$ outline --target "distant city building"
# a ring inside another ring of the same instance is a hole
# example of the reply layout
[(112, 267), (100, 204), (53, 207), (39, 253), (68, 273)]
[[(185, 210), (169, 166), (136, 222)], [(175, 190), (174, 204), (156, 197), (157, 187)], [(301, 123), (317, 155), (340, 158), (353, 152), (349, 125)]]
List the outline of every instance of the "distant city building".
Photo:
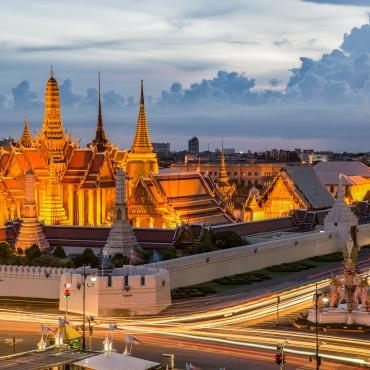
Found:
[(6, 138), (1, 138), (0, 141), (0, 146), (3, 147), (9, 147), (16, 142), (15, 141), (12, 137), (4, 137)]
[[(224, 155), (231, 155), (236, 153), (235, 148), (223, 148)], [(216, 147), (215, 151), (218, 155), (219, 154), (221, 153), (221, 149), (217, 148)]]
[[(280, 163), (227, 163), (227, 175), (230, 180), (244, 186), (260, 185), (265, 186), (277, 175), (284, 164)], [(194, 163), (171, 164), (171, 169), (175, 170), (192, 172), (197, 170), (198, 164), (202, 175), (207, 173), (210, 178), (216, 182), (217, 182), (220, 174), (220, 163), (207, 163), (201, 162), (200, 165), (195, 161)]]
[(334, 155), (334, 153), (330, 151), (319, 151), (313, 153), (313, 162), (318, 162), (322, 161), (325, 162), (330, 161), (333, 159)]
[(158, 154), (167, 155), (170, 153), (170, 143), (152, 143), (153, 149), (154, 152)]
[(194, 154), (198, 155), (199, 153), (199, 139), (196, 137), (194, 137), (188, 141), (188, 150), (190, 154)]

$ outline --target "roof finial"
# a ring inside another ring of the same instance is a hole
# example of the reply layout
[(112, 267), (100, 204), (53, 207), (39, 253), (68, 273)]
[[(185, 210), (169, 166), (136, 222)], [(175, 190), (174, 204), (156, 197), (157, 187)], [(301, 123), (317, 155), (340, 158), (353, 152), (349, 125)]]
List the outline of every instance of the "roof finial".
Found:
[(344, 202), (345, 198), (345, 191), (343, 183), (343, 177), (344, 177), (343, 173), (340, 173), (339, 175), (339, 179), (337, 195), (337, 199)]
[(141, 94), (140, 101), (140, 105), (143, 105), (143, 107), (145, 103), (144, 102), (144, 93), (143, 80), (141, 80)]
[(50, 74), (50, 78), (54, 78), (55, 76), (53, 68), (53, 66), (51, 63)]
[(150, 138), (147, 122), (145, 109), (144, 98), (144, 93), (143, 80), (141, 80), (141, 84), (140, 103), (138, 119), (135, 137), (132, 147), (132, 152), (137, 153), (152, 153), (153, 149)]
[(101, 86), (100, 75), (100, 71), (98, 71), (98, 119), (96, 133), (94, 141), (93, 139), (93, 143), (96, 147), (98, 151), (99, 152), (103, 152), (107, 150), (109, 146), (109, 142), (106, 136), (103, 126), (102, 110), (101, 99)]
[(100, 71), (98, 71), (98, 124), (102, 124), (102, 117), (101, 100), (101, 86), (100, 75)]
[(225, 160), (224, 153), (223, 138), (222, 136), (221, 148), (220, 167), (219, 173), (219, 177), (218, 181), (221, 183), (228, 183), (229, 180), (228, 177)]

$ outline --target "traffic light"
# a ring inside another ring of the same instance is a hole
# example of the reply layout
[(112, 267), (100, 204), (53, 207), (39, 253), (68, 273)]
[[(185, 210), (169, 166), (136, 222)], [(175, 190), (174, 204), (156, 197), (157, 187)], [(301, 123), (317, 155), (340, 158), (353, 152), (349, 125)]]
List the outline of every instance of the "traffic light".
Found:
[(71, 293), (72, 292), (68, 289), (65, 289), (64, 292), (64, 296), (66, 299), (70, 297)]
[(282, 363), (282, 356), (279, 352), (279, 354), (275, 354), (275, 363), (279, 365), (283, 364)]
[(286, 362), (286, 358), (284, 354), (278, 353), (279, 354), (275, 354), (275, 363), (279, 365), (281, 365), (285, 363)]

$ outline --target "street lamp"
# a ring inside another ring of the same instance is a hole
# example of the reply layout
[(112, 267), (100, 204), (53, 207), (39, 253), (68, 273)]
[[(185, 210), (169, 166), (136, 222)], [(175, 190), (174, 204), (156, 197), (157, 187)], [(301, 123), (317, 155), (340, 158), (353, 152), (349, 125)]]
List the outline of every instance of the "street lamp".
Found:
[(315, 355), (316, 359), (316, 370), (320, 370), (321, 360), (319, 357), (319, 348), (321, 343), (319, 343), (319, 339), (318, 320), (318, 309), (319, 309), (318, 304), (319, 298), (323, 295), (324, 295), (321, 302), (326, 303), (330, 300), (326, 296), (326, 292), (319, 292), (318, 289), (318, 285), (316, 282), (315, 287), (315, 337), (316, 351)]
[(90, 277), (91, 283), (86, 281), (88, 276), (86, 272), (86, 266), (84, 263), (83, 267), (82, 278), (83, 299), (83, 320), (82, 329), (83, 333), (82, 338), (82, 350), (86, 352), (86, 337), (85, 333), (86, 323), (86, 286), (90, 287), (93, 286), (95, 281), (96, 281), (96, 277), (94, 276)]

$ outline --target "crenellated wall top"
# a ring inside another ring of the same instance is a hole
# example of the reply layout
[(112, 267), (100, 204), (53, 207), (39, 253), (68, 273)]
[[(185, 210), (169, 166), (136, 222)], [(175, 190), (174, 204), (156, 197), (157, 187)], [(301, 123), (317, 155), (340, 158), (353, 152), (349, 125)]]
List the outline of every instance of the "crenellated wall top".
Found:
[(69, 269), (60, 267), (35, 266), (29, 266), (7, 265), (0, 265), (0, 275), (12, 275), (12, 276), (16, 275), (28, 277), (37, 277), (54, 278), (58, 278), (65, 273), (69, 271)]

